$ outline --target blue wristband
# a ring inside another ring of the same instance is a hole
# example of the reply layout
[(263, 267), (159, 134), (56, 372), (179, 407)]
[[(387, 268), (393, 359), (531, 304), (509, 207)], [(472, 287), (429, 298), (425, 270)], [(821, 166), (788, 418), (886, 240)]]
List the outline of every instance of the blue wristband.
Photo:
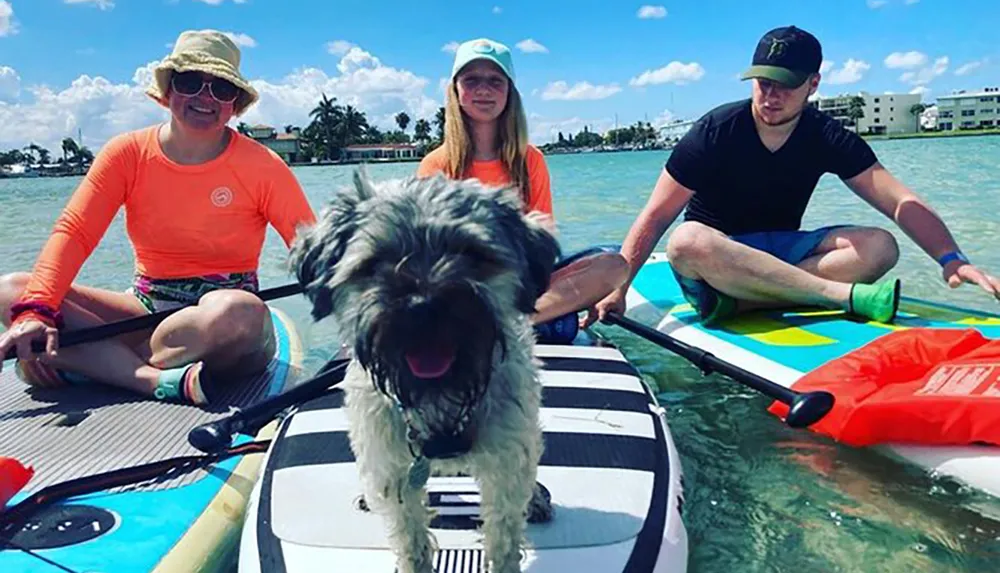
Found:
[(948, 253), (947, 253), (940, 258), (937, 261), (941, 267), (945, 266), (950, 262), (954, 260), (958, 260), (964, 263), (969, 263), (969, 261), (961, 251), (953, 251)]

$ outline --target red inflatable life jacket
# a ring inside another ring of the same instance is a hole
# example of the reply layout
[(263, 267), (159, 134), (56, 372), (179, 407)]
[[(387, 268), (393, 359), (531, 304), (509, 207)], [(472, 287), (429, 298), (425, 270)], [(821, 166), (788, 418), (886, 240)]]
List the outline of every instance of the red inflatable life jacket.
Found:
[(28, 483), (35, 472), (32, 468), (23, 466), (18, 460), (13, 458), (0, 456), (0, 513), (2, 513), (8, 501)]
[[(1000, 340), (988, 339), (975, 329), (912, 328), (887, 334), (854, 351), (810, 371), (791, 386), (796, 391), (826, 390), (835, 396), (835, 405), (826, 416), (809, 428), (845, 444), (860, 446), (891, 442), (927, 445), (966, 445), (980, 443), (1000, 446)], [(783, 419), (789, 408), (776, 401), (767, 410)]]

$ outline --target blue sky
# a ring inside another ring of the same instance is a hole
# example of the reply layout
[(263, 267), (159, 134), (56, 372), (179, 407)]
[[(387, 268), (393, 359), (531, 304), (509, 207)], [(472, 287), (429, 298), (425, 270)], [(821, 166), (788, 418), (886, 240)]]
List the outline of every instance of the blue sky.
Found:
[(525, 99), (533, 142), (551, 141), (557, 131), (577, 131), (587, 124), (598, 130), (637, 120), (658, 121), (673, 117), (692, 118), (723, 102), (747, 96), (749, 85), (737, 79), (761, 34), (772, 27), (795, 23), (820, 37), (827, 63), (820, 94), (923, 90), (926, 103), (952, 91), (1000, 84), (1000, 44), (994, 40), (1000, 5), (996, 0), (778, 0), (764, 3), (729, 0), (677, 1), (645, 4), (619, 0), (454, 2), (437, 1), (203, 0), (0, 0), (0, 148), (26, 144), (28, 139), (47, 144), (82, 129), (86, 144), (97, 147), (117, 132), (159, 121), (164, 113), (141, 94), (153, 63), (168, 53), (168, 46), (184, 28), (214, 28), (230, 32), (243, 43), (244, 73), (256, 82), (264, 98), (244, 119), (275, 124), (305, 124), (308, 111), (322, 90), (364, 110), (375, 123), (386, 126), (397, 111), (405, 110), (413, 117), (430, 117), (442, 99), (441, 84), (452, 66), (447, 44), (485, 35), (514, 47), (519, 88)]

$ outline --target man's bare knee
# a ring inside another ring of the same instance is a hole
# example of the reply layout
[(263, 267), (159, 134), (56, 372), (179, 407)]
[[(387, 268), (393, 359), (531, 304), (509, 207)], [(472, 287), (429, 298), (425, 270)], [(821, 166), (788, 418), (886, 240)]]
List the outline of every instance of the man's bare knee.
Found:
[(10, 307), (20, 298), (30, 279), (31, 274), (24, 272), (15, 272), (0, 276), (0, 318), (4, 325), (10, 325)]
[(890, 232), (879, 228), (866, 229), (861, 239), (856, 246), (859, 256), (864, 263), (866, 276), (862, 279), (874, 281), (881, 277), (892, 269), (898, 262), (900, 253), (897, 240)]
[(672, 232), (666, 248), (668, 258), (672, 266), (683, 275), (695, 278), (701, 274), (697, 271), (701, 262), (710, 261), (716, 245), (723, 236), (720, 232), (703, 224), (695, 222), (685, 222)]

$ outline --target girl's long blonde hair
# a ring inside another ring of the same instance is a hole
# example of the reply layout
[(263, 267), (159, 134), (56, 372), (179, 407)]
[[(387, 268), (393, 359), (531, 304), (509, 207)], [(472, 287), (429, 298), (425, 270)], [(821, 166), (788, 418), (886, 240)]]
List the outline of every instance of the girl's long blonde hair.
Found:
[[(507, 104), (498, 119), (497, 142), (500, 158), (510, 177), (512, 185), (519, 189), (522, 202), (527, 205), (530, 198), (530, 188), (525, 156), (528, 143), (527, 121), (520, 96), (513, 82), (509, 82)], [(454, 179), (464, 178), (466, 173), (471, 166), (473, 157), (472, 148), (473, 142), (469, 135), (470, 130), (467, 120), (460, 107), (456, 84), (454, 80), (450, 84), (446, 94), (444, 146), (447, 158), (447, 175)]]

